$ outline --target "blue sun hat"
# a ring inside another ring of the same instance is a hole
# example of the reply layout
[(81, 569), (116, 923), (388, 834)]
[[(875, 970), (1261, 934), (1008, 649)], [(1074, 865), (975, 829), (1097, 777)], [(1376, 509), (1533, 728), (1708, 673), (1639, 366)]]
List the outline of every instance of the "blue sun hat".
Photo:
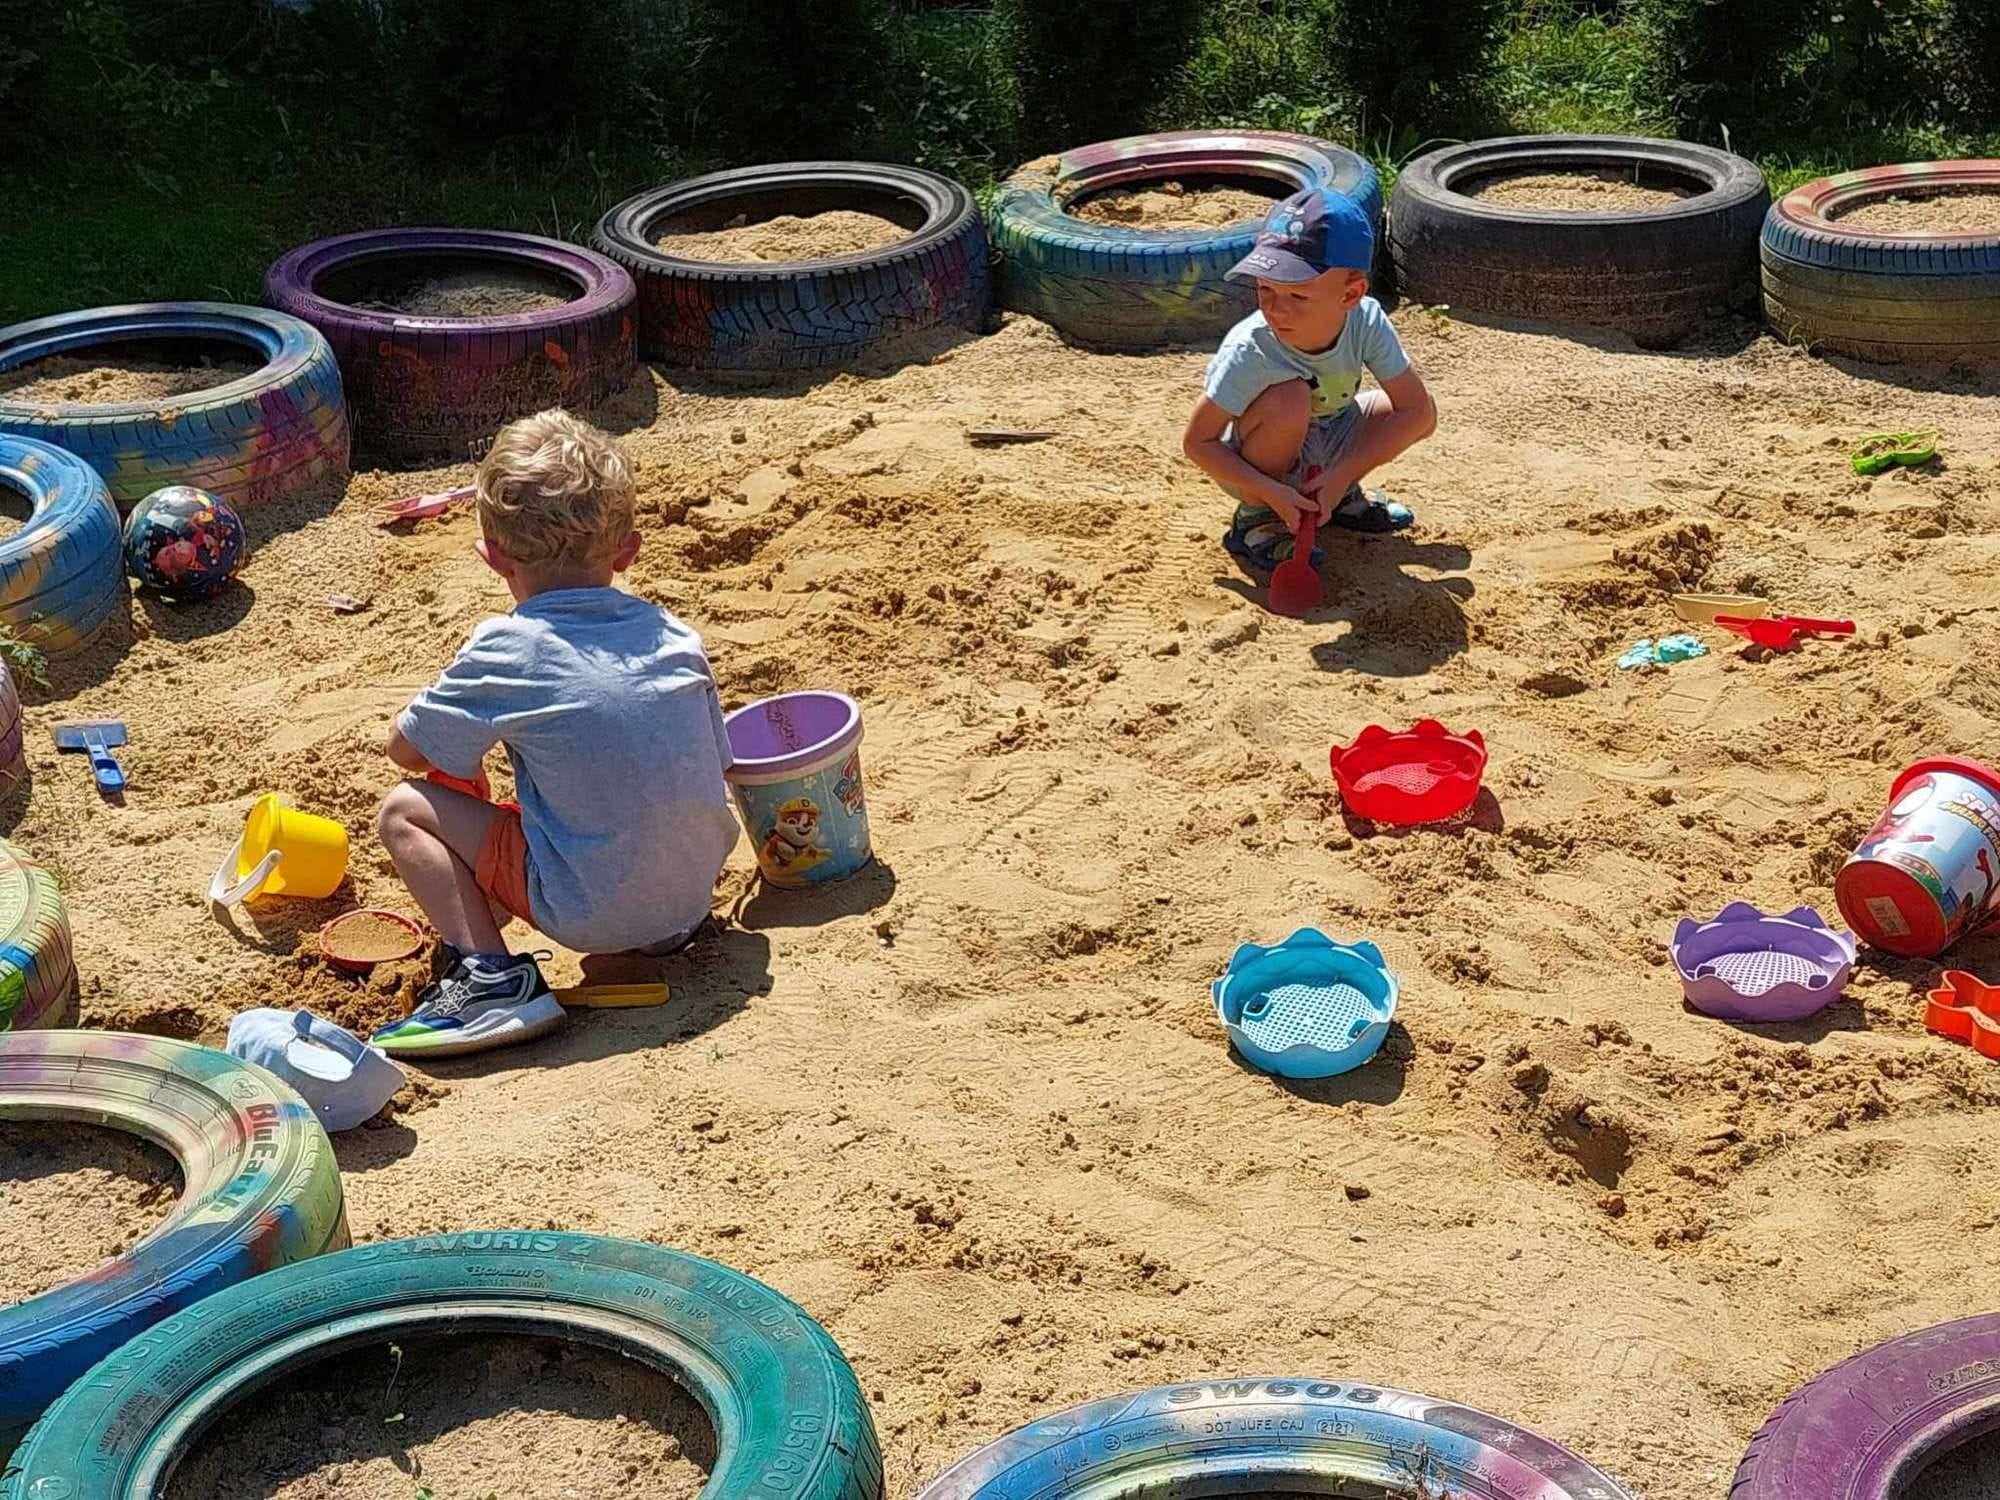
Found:
[(1275, 946), (1243, 944), (1232, 957), (1223, 976), (1212, 984), (1217, 1013), (1237, 1050), (1256, 1067), (1279, 1076), (1302, 1079), (1326, 1078), (1358, 1068), (1375, 1055), (1386, 1037), (1398, 1002), (1398, 984), (1373, 943), (1342, 944), (1311, 928), (1299, 930)]
[(260, 1008), (239, 1013), (230, 1023), (224, 1050), (273, 1074), (305, 1099), (328, 1132), (350, 1129), (372, 1118), (403, 1086), (406, 1077), (388, 1056), (337, 1025), (308, 1012)]

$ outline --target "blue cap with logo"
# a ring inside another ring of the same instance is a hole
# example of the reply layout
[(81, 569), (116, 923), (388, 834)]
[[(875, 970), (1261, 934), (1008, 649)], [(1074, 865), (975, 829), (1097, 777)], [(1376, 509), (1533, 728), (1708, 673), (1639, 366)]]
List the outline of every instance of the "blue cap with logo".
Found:
[(1309, 282), (1328, 270), (1339, 269), (1368, 272), (1374, 260), (1374, 229), (1366, 213), (1348, 197), (1308, 188), (1277, 202), (1268, 214), (1251, 251), (1226, 274), (1232, 279), (1257, 279), (1288, 283)]

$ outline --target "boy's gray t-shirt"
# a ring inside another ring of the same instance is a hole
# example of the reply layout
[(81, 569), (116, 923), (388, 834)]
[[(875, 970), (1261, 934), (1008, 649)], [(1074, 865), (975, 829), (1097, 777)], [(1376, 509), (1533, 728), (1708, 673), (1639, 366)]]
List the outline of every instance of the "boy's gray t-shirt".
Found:
[(1340, 336), (1330, 348), (1317, 354), (1307, 354), (1282, 343), (1261, 312), (1251, 314), (1230, 331), (1207, 366), (1206, 395), (1232, 417), (1241, 417), (1251, 403), (1269, 387), (1302, 377), (1313, 384), (1313, 418), (1333, 417), (1352, 402), (1361, 385), (1363, 366), (1380, 382), (1395, 378), (1410, 369), (1410, 362), (1391, 323), (1375, 298), (1365, 296), (1349, 311)]
[(582, 952), (611, 952), (668, 941), (690, 934), (709, 911), (716, 878), (738, 835), (723, 775), (731, 762), (718, 694), (699, 636), (667, 611), (615, 588), (564, 589), (536, 595), (507, 615), (484, 620), (437, 682), (421, 692), (397, 720), (403, 737), (439, 770), (469, 779), (494, 743), (505, 743), (512, 766), (528, 852), (528, 892), (536, 926), (563, 946)]

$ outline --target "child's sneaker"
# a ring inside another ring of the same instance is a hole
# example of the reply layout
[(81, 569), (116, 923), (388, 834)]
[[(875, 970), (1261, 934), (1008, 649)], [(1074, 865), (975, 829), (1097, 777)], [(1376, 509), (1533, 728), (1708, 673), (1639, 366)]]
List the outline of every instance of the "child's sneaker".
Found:
[(478, 957), (461, 958), (438, 980), (421, 991), (413, 1013), (372, 1033), (371, 1042), (389, 1053), (443, 1057), (500, 1047), (545, 1034), (561, 1024), (565, 1015), (532, 956), (522, 955), (496, 966)]

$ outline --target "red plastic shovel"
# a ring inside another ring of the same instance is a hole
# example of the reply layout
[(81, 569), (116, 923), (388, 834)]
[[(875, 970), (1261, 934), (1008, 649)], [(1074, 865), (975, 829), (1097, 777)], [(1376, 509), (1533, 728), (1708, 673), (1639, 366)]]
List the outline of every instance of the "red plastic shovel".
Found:
[(477, 493), (476, 486), (469, 485), (441, 492), (417, 495), (376, 506), (373, 513), (386, 524), (439, 517), (452, 507), (472, 501)]
[(1788, 615), (1754, 619), (1738, 616), (1716, 615), (1714, 623), (1761, 646), (1772, 649), (1786, 649), (1795, 645), (1800, 635), (1853, 635), (1856, 629), (1855, 622), (1848, 620), (1816, 619)]
[(1317, 517), (1313, 511), (1302, 511), (1298, 530), (1295, 534), (1292, 554), (1273, 571), (1268, 588), (1268, 602), (1272, 612), (1291, 617), (1302, 617), (1323, 600), (1325, 585), (1310, 561), (1316, 533)]

